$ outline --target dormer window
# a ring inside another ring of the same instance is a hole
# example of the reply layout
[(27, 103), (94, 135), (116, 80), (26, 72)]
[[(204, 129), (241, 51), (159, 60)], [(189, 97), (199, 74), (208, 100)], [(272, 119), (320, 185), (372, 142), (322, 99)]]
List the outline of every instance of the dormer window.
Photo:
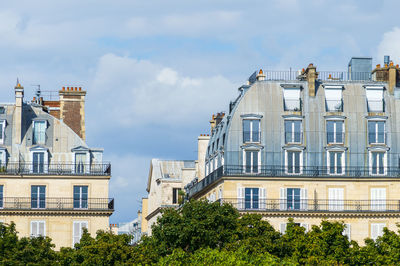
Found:
[(243, 119), (243, 141), (244, 143), (251, 142), (260, 142), (260, 119)]
[(43, 120), (36, 120), (38, 121), (33, 121), (33, 143), (34, 145), (41, 144), (45, 144), (46, 138), (46, 133), (47, 121)]
[(287, 111), (301, 111), (300, 88), (301, 90), (300, 86), (294, 86), (290, 87), (284, 86), (283, 92), (284, 100), (284, 110)]
[(0, 120), (0, 144), (4, 144), (5, 133), (5, 129), (6, 121), (4, 120)]
[(384, 112), (384, 102), (383, 93), (384, 87), (382, 86), (366, 86), (365, 89), (366, 89), (367, 107), (368, 112)]
[(327, 85), (324, 87), (325, 91), (326, 111), (329, 112), (342, 112), (343, 110), (343, 105), (342, 94), (343, 86), (333, 85)]
[(35, 146), (30, 149), (32, 166), (31, 167), (31, 173), (37, 174), (48, 173), (48, 149), (41, 146)]

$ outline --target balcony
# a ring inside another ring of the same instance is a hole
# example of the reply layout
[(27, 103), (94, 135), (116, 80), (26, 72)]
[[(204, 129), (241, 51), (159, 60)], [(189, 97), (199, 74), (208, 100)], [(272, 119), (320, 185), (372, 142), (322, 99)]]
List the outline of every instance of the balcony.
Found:
[(356, 179), (361, 178), (400, 178), (400, 167), (349, 167), (341, 166), (339, 171), (332, 171), (332, 167), (322, 166), (307, 166), (293, 167), (293, 169), (299, 170), (289, 174), (287, 167), (283, 166), (271, 166), (261, 165), (256, 170), (251, 173), (246, 173), (245, 168), (241, 165), (225, 165), (218, 168), (203, 179), (200, 182), (190, 183), (188, 187), (189, 194), (189, 198), (201, 191), (205, 188), (223, 177), (271, 177), (304, 178), (352, 178)]
[(232, 198), (224, 198), (219, 200), (221, 202), (230, 204), (240, 211), (251, 211), (274, 212), (331, 212), (335, 213), (352, 212), (352, 213), (363, 212), (379, 213), (386, 212), (395, 212), (400, 213), (400, 200), (336, 200), (316, 199), (300, 200), (289, 202), (287, 200), (275, 199), (268, 199), (248, 200)]
[(9, 162), (6, 164), (0, 164), (0, 176), (3, 175), (60, 175), (89, 176), (111, 176), (111, 163), (103, 163), (95, 164), (97, 163), (87, 164), (61, 163), (52, 163), (48, 164), (38, 163), (34, 164), (31, 162)]
[[(337, 71), (318, 71), (318, 80), (326, 82), (340, 82), (344, 81), (349, 82), (360, 82), (365, 81), (372, 82), (380, 79), (372, 76), (371, 72), (359, 72)], [(287, 81), (306, 80), (306, 77), (299, 71), (276, 71), (266, 70), (262, 72), (264, 73), (266, 81)]]
[[(0, 199), (0, 213), (7, 211), (114, 211), (114, 198), (91, 198), (78, 200), (71, 198), (54, 198), (36, 199), (32, 200), (32, 198), (28, 197), (4, 197)], [(41, 204), (36, 204), (39, 202)]]

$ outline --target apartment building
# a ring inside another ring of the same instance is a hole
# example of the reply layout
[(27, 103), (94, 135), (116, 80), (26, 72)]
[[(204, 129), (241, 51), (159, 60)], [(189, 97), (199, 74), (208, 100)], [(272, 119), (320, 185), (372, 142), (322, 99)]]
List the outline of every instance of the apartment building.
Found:
[(260, 213), (278, 230), (285, 232), (288, 218), (293, 218), (295, 222), (309, 230), (312, 225), (319, 225), (321, 220), (338, 221), (346, 224), (345, 235), (361, 244), (367, 236), (375, 239), (382, 234), (384, 227), (397, 231), (396, 223), (400, 221), (400, 115), (400, 68), (386, 57), (384, 65), (378, 65), (372, 70), (372, 58), (354, 58), (349, 62), (349, 72), (318, 71), (313, 64), (298, 72), (290, 71), (257, 71), (249, 79), (248, 83), (240, 87), (237, 99), (230, 103), (229, 110), (212, 130), (205, 158), (205, 177), (196, 179), (187, 186), (188, 197), (197, 199), (204, 198), (230, 203), (242, 213)]
[(0, 104), (0, 221), (6, 223), (15, 222), (19, 237), (28, 237), (47, 236), (52, 238), (57, 250), (61, 247), (71, 247), (80, 240), (83, 228), (87, 228), (93, 236), (98, 229), (108, 230), (109, 216), (114, 212), (114, 201), (108, 197), (109, 182), (111, 174), (111, 164), (103, 162), (103, 149), (88, 147), (85, 141), (85, 115), (84, 108), (86, 91), (76, 87), (65, 87), (58, 92), (59, 100), (45, 101), (39, 91), (33, 101), (24, 101), (24, 89), (18, 81), (14, 90), (16, 103)]

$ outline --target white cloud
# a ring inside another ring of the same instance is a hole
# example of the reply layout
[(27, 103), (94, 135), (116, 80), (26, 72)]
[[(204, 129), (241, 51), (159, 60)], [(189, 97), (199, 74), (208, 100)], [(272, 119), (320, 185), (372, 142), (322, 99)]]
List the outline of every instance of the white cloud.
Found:
[[(199, 122), (199, 119), (210, 116), (212, 112), (216, 112), (226, 107), (230, 99), (237, 95), (236, 87), (227, 79), (221, 76), (201, 77), (190, 77), (184, 76), (173, 69), (145, 60), (138, 60), (127, 57), (122, 57), (112, 54), (106, 54), (100, 58), (94, 79), (91, 86), (97, 104), (105, 107), (104, 118), (119, 126), (132, 127), (145, 124), (150, 125), (193, 125)], [(220, 99), (225, 99), (222, 103)]]
[(383, 56), (385, 55), (389, 55), (391, 59), (395, 64), (399, 64), (400, 62), (400, 45), (399, 47), (400, 39), (400, 28), (395, 26), (392, 30), (387, 32), (383, 34), (383, 36), (382, 40), (378, 46), (377, 52), (377, 56), (378, 62), (383, 62)]

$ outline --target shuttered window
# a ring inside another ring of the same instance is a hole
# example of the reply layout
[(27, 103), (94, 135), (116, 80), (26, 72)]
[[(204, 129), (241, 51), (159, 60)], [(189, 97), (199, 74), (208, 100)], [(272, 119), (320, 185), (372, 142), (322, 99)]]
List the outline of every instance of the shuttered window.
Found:
[(75, 244), (78, 243), (79, 243), (83, 233), (83, 228), (88, 228), (88, 222), (86, 221), (74, 221), (73, 224), (73, 246), (72, 244), (73, 248)]
[(344, 189), (342, 188), (329, 188), (328, 190), (329, 206), (329, 210), (332, 211), (340, 211), (344, 210)]
[(301, 188), (303, 189), (297, 188), (281, 188), (280, 191), (280, 209), (283, 210), (307, 210), (308, 208), (308, 196), (307, 189)]
[(371, 210), (376, 211), (385, 211), (386, 209), (386, 188), (371, 188)]
[(47, 236), (46, 235), (46, 230), (45, 221), (31, 221), (31, 234), (30, 232), (31, 237)]
[(371, 237), (374, 241), (375, 240), (379, 237), (383, 235), (383, 230), (386, 225), (385, 223), (372, 223), (371, 226)]
[(345, 225), (343, 232), (341, 233), (345, 236), (347, 236), (347, 237), (350, 242), (351, 238), (351, 225), (347, 223), (348, 224), (344, 224), (344, 227)]

